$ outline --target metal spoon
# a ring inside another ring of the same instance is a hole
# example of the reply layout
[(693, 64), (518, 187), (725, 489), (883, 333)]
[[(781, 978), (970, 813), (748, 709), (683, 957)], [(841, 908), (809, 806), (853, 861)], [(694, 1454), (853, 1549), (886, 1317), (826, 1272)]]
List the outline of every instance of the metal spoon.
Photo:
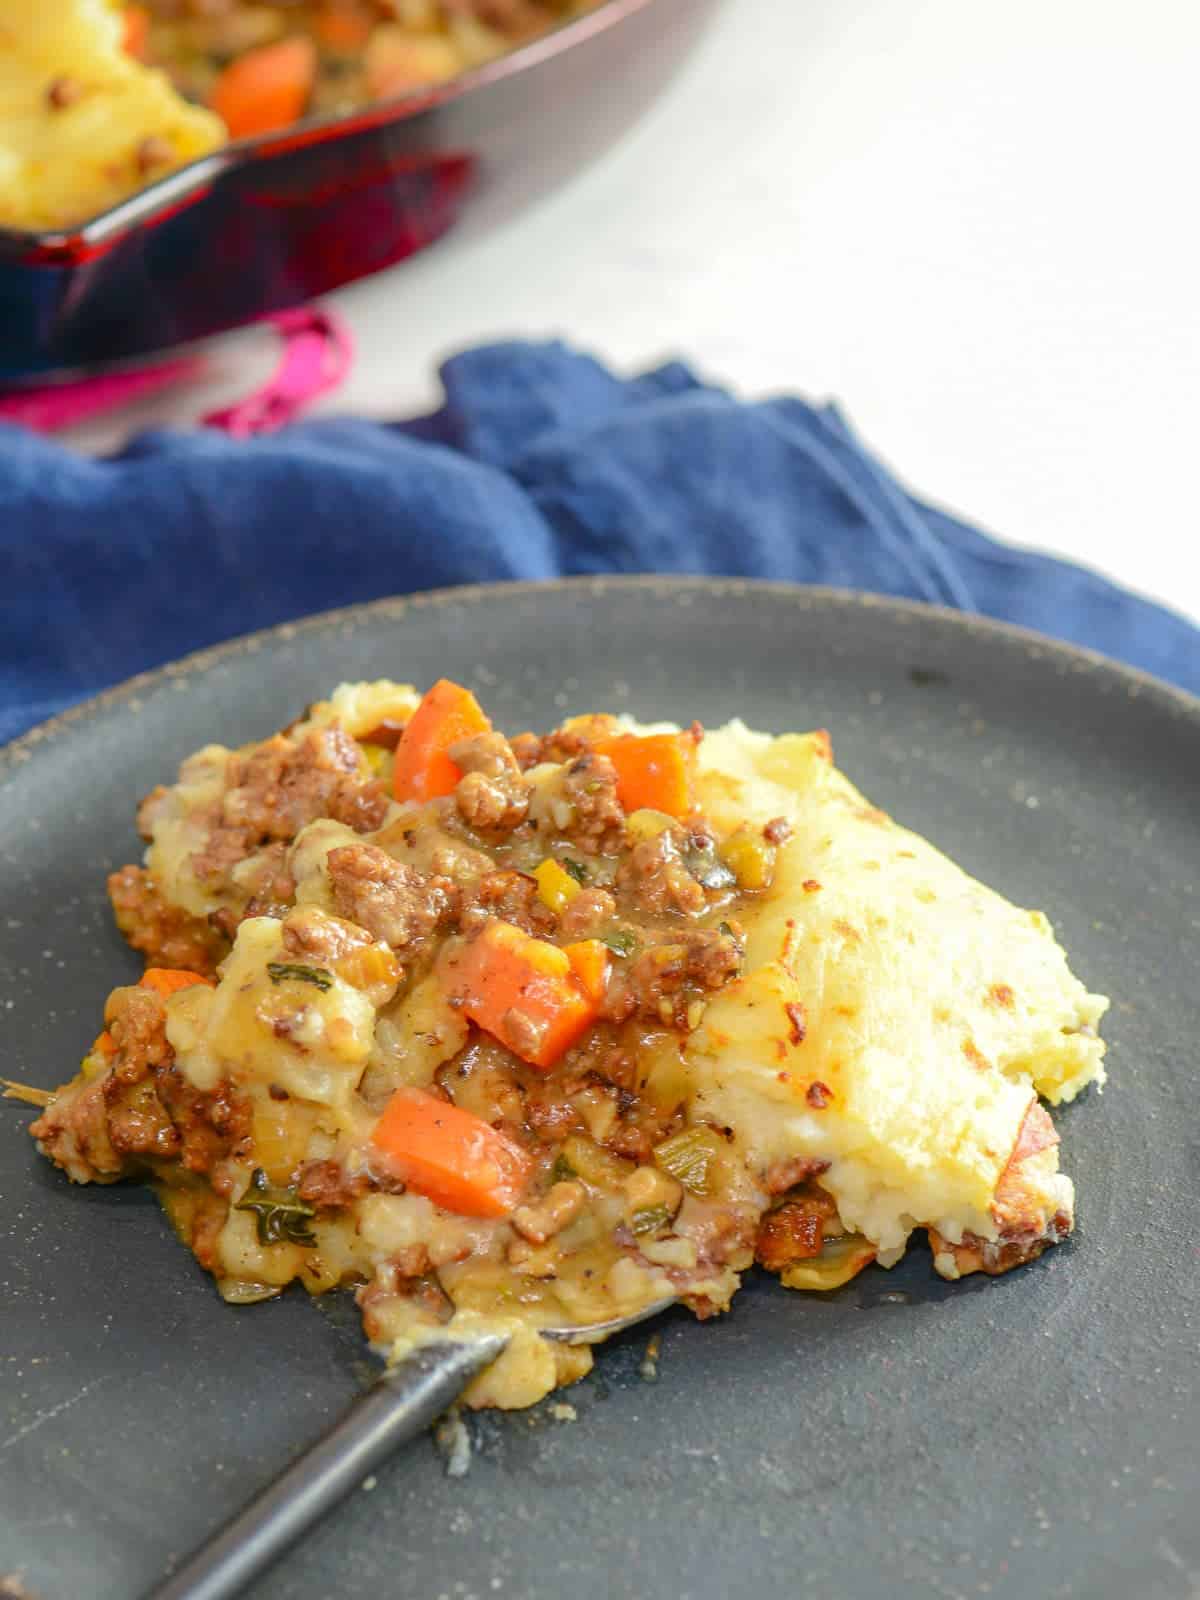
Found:
[[(238, 1593), (346, 1496), (401, 1443), (422, 1431), (457, 1399), (472, 1379), (498, 1358), (508, 1343), (506, 1334), (479, 1335), (469, 1341), (443, 1340), (427, 1343), (384, 1372), (321, 1438), (309, 1447), (152, 1594), (148, 1600), (224, 1600)], [(661, 1312), (675, 1302), (666, 1298), (627, 1316), (598, 1323), (540, 1330), (544, 1337), (573, 1344), (598, 1342)]]

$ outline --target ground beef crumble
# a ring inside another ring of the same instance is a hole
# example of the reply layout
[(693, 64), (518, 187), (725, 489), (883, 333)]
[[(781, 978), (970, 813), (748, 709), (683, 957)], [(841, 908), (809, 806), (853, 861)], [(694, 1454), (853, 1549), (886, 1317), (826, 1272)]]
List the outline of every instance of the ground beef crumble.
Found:
[(591, 750), (593, 742), (615, 735), (619, 730), (617, 719), (609, 714), (601, 713), (579, 719), (574, 727), (554, 729), (544, 735), (527, 732), (518, 735), (511, 742), (515, 757), (524, 771), (543, 763), (564, 764)]
[(126, 865), (108, 877), (108, 891), (118, 929), (133, 949), (142, 954), (148, 965), (190, 970), (209, 977), (229, 947), (222, 931), (166, 902), (156, 881), (142, 866)]
[(683, 858), (686, 836), (681, 829), (669, 828), (652, 838), (638, 841), (619, 864), (616, 879), (617, 895), (630, 909), (631, 915), (660, 917), (673, 912), (695, 917), (708, 909), (708, 899), (704, 887), (688, 869)]
[(314, 907), (303, 906), (289, 912), (283, 923), (281, 945), (283, 953), (304, 963), (331, 967), (350, 951), (368, 946), (372, 941), (370, 932), (348, 919), (329, 916)]
[(572, 809), (573, 817), (564, 830), (565, 836), (578, 842), (584, 848), (597, 852), (614, 844), (624, 826), (625, 814), (618, 797), (617, 769), (608, 757), (586, 750), (570, 762), (562, 779), (562, 798)]
[(616, 962), (602, 1010), (605, 1019), (621, 1021), (634, 1015), (676, 1027), (689, 1028), (693, 1025), (688, 1015), (693, 1003), (722, 988), (738, 973), (742, 953), (733, 934), (717, 929), (683, 927), (664, 936), (662, 942), (650, 944), (628, 961)]
[(287, 867), (288, 845), (281, 840), (259, 852), (256, 858), (253, 879), (253, 891), (245, 909), (244, 917), (265, 916), (282, 918), (292, 903), (296, 892), (296, 883)]
[(529, 806), (529, 789), (509, 742), (499, 733), (489, 732), (456, 742), (447, 753), (463, 773), (455, 792), (455, 805), (462, 820), (475, 831), (500, 834), (510, 832), (524, 822)]
[(483, 875), (463, 891), (458, 926), (465, 934), (477, 931), (491, 916), (507, 921), (534, 937), (553, 938), (557, 921), (555, 914), (540, 898), (536, 880), (529, 875), (513, 869), (497, 869)]
[(104, 1016), (114, 1048), (108, 1071), (93, 1079), (77, 1081), (52, 1102), (30, 1130), (48, 1155), (65, 1167), (77, 1181), (105, 1181), (143, 1171), (157, 1159), (170, 1159), (200, 1174), (249, 1143), (250, 1109), (225, 1081), (209, 1092), (197, 1091), (178, 1071), (165, 1031), (166, 1012), (160, 998), (150, 990), (128, 986), (111, 992)]
[(365, 777), (360, 746), (336, 724), (310, 731), (299, 740), (278, 735), (256, 746), (247, 754), (232, 754), (227, 760), (224, 793), (212, 812), (207, 840), (190, 860), (197, 878), (212, 889), (228, 888), (232, 868), (259, 849), (276, 842), (288, 843), (311, 821), (327, 817), (363, 833), (379, 827), (388, 809), (387, 795), (380, 780)]
[(377, 846), (364, 843), (336, 847), (325, 858), (336, 911), (406, 958), (414, 956), (458, 913), (461, 891), (449, 877), (423, 873), (398, 861)]
[(775, 1162), (767, 1169), (763, 1182), (768, 1193), (774, 1196), (782, 1194), (829, 1170), (830, 1162), (824, 1159), (802, 1156), (794, 1156)]
[(364, 1171), (350, 1176), (339, 1162), (329, 1159), (309, 1161), (301, 1167), (296, 1186), (301, 1200), (320, 1209), (334, 1209), (346, 1207), (374, 1186), (371, 1177)]
[(582, 888), (559, 914), (559, 935), (566, 941), (574, 941), (588, 938), (613, 921), (616, 915), (616, 901), (610, 893), (599, 887)]

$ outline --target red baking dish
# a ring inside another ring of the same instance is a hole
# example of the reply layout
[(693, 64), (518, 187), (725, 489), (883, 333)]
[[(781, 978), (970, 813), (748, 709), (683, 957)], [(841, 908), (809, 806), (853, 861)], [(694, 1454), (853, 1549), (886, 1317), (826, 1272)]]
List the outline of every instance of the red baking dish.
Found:
[(250, 322), (398, 262), (435, 240), (467, 213), (466, 225), (477, 228), (512, 213), (586, 164), (634, 122), (661, 91), (719, 0), (608, 0), (605, 4), (487, 65), (443, 85), (334, 119), (309, 119), (280, 134), (239, 141), (203, 157), (71, 232), (31, 233), (0, 229), (0, 384), (135, 359)]

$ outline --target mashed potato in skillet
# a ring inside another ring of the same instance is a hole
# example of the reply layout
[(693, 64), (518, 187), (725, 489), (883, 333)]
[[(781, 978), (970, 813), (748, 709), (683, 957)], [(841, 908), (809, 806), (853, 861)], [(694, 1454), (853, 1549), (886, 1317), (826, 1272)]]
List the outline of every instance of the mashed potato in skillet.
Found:
[(470, 1393), (475, 1404), (524, 1405), (588, 1369), (590, 1353), (538, 1338), (538, 1327), (607, 1319), (673, 1294), (703, 1317), (724, 1310), (754, 1260), (796, 1289), (833, 1290), (874, 1261), (889, 1267), (923, 1229), (942, 1275), (1002, 1271), (1031, 1259), (1071, 1230), (1074, 1199), (1047, 1110), (1104, 1077), (1096, 1025), (1107, 1003), (1077, 982), (1043, 915), (1015, 908), (871, 805), (836, 768), (824, 733), (770, 737), (735, 723), (708, 733), (592, 715), (506, 740), (467, 691), (443, 681), (425, 694), (387, 681), (343, 687), (278, 736), (238, 750), (208, 745), (141, 806), (147, 861), (112, 875), (117, 923), (150, 965), (140, 985), (113, 991), (99, 1039), (32, 1128), (43, 1151), (75, 1180), (152, 1179), (183, 1239), (236, 1303), (272, 1296), (296, 1278), (312, 1292), (354, 1285), (370, 1339), (398, 1350), (435, 1332), (500, 1321), (514, 1336), (507, 1353)]
[(183, 101), (163, 72), (145, 68), (123, 49), (121, 13), (107, 0), (5, 0), (0, 9), (0, 225), (34, 231), (73, 226), (95, 216), (139, 188), (220, 145), (225, 137), (221, 121), (208, 110)]

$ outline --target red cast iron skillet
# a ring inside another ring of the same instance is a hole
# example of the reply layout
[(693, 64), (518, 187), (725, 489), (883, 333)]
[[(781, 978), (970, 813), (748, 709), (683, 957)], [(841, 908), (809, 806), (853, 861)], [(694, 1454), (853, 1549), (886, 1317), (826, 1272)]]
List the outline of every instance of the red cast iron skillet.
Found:
[(612, 143), (652, 102), (694, 41), (719, 0), (607, 0), (606, 4), (487, 65), (438, 87), (332, 119), (310, 118), (277, 135), (237, 141), (180, 169), (73, 231), (34, 233), (0, 229), (0, 384), (127, 360), (224, 331), (302, 302), (408, 257), (442, 235), (469, 205), (473, 228), (509, 214), (559, 183)]

